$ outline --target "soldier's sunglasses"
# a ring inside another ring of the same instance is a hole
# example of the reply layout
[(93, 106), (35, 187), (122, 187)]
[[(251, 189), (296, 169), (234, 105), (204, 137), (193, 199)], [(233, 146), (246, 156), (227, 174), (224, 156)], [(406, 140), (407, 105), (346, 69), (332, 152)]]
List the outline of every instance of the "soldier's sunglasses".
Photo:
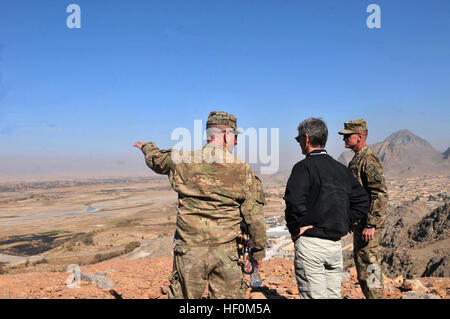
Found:
[(295, 137), (295, 139), (299, 144), (302, 136), (302, 135)]
[(236, 130), (232, 129), (227, 129), (222, 131), (225, 133), (230, 133), (234, 134), (236, 139), (238, 138), (238, 134), (239, 134)]
[(357, 134), (359, 133), (353, 133), (349, 134), (345, 134), (343, 135), (343, 139), (347, 139), (352, 135)]

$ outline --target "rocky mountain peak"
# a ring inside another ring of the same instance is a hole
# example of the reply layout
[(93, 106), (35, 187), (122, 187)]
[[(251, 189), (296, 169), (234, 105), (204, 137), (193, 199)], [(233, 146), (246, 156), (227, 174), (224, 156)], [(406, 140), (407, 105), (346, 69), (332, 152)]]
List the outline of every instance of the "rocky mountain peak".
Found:
[(389, 142), (387, 143), (393, 144), (399, 146), (401, 145), (406, 146), (410, 144), (412, 144), (418, 146), (422, 146), (428, 148), (432, 151), (435, 151), (431, 144), (425, 140), (414, 134), (409, 130), (408, 129), (404, 129), (391, 134), (384, 142), (384, 143)]

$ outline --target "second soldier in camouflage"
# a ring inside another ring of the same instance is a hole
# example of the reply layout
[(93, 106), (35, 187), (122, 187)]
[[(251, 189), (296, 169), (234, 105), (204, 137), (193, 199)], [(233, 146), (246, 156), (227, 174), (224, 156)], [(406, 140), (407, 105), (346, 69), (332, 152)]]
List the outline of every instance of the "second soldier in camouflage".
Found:
[(339, 131), (339, 134), (344, 135), (345, 147), (354, 150), (355, 154), (348, 166), (354, 175), (369, 194), (371, 201), (371, 206), (366, 220), (361, 220), (353, 226), (354, 236), (354, 258), (360, 285), (364, 295), (368, 299), (380, 299), (384, 298), (384, 294), (383, 275), (381, 269), (381, 257), (380, 246), (385, 229), (386, 209), (388, 198), (388, 193), (385, 181), (382, 164), (378, 157), (367, 147), (366, 140), (368, 132), (365, 119), (361, 119), (344, 123), (344, 130)]

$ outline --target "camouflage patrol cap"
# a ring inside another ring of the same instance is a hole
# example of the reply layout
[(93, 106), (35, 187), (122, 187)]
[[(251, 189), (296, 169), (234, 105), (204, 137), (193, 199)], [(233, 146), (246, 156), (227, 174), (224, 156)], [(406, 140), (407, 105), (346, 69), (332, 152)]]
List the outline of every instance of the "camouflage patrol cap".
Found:
[(367, 131), (367, 125), (365, 120), (363, 119), (360, 119), (352, 121), (344, 122), (344, 129), (338, 132), (338, 133), (342, 135), (346, 134), (350, 134), (357, 133), (363, 131)]
[(237, 121), (236, 117), (229, 113), (221, 111), (213, 111), (209, 113), (208, 119), (206, 124), (206, 128), (208, 128), (214, 125), (225, 125), (230, 127), (234, 130), (235, 134), (240, 134), (241, 132), (237, 127)]

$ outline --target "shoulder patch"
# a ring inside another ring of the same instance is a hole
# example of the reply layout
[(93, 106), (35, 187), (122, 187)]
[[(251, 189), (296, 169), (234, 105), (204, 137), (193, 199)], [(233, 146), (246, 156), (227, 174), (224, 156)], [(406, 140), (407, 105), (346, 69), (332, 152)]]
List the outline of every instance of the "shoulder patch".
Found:
[(379, 176), (381, 175), (377, 173), (374, 177), (374, 178), (377, 182), (381, 182), (382, 180), (381, 176)]
[(380, 182), (382, 181), (382, 174), (374, 163), (370, 163), (367, 167), (366, 173), (368, 173), (366, 174), (375, 180), (375, 181)]
[(371, 163), (367, 165), (367, 167), (366, 171), (367, 175), (372, 176), (370, 177), (375, 177), (376, 173), (377, 175), (377, 170), (375, 166)]

